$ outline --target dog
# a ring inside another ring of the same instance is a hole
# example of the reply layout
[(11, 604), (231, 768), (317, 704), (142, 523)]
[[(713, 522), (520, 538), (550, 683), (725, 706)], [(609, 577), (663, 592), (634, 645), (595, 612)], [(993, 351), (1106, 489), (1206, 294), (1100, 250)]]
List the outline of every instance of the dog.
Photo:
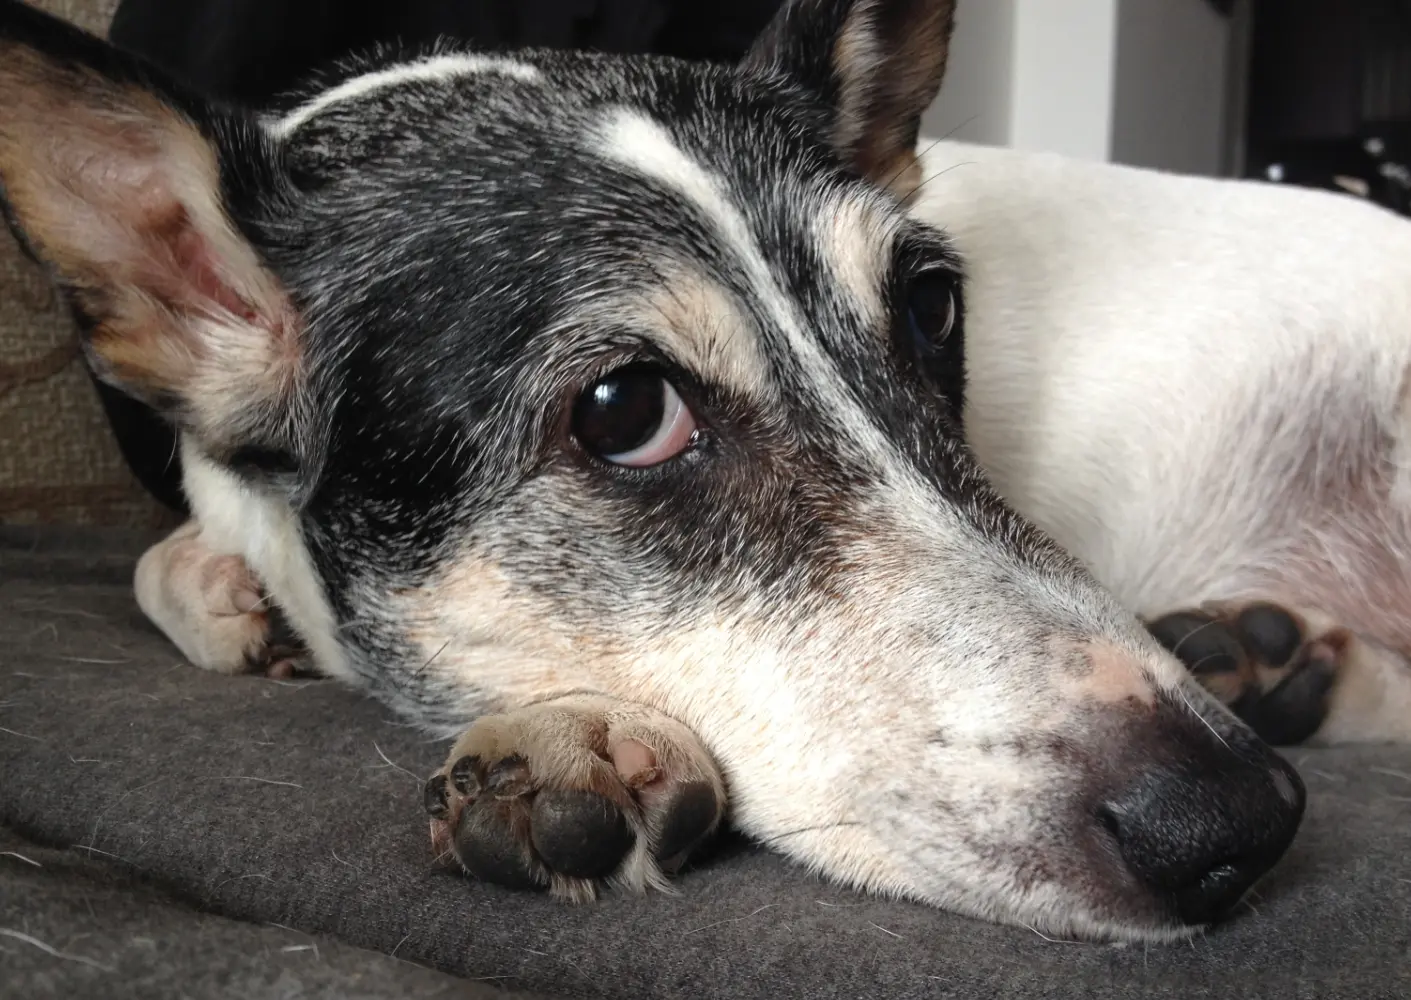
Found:
[(12, 0), (0, 0), (0, 174), (9, 223), (72, 301), (92, 370), (177, 426), (192, 521), (142, 557), (134, 579), (139, 604), (194, 664), (216, 670), (288, 669), (268, 648), (277, 606), (320, 672), (366, 690), (455, 746), (425, 788), (433, 845), (477, 877), (586, 901), (603, 888), (658, 888), (725, 817), (757, 840), (840, 882), (1051, 933), (1150, 942), (1184, 937), (1228, 914), (1293, 841), (1306, 801), (1298, 773), (1263, 741), (1407, 739), (1411, 729), (1403, 427), (1411, 344), (1411, 229), (1390, 214), (1336, 195), (1174, 177), (943, 143), (918, 145), (919, 120), (940, 87), (952, 28), (953, 0), (789, 0), (738, 66), (549, 51), (485, 52), (450, 44), (353, 60), (273, 107), (250, 111), (204, 100), (148, 65)]

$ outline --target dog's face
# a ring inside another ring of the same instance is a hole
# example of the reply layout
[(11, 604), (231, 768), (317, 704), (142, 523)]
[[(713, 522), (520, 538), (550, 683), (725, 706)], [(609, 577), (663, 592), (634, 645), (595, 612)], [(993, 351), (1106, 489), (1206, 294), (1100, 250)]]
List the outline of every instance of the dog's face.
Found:
[(942, 0), (796, 0), (740, 68), (543, 53), (491, 57), (449, 51), (361, 67), (261, 119), (148, 89), (128, 63), (10, 3), (0, 6), (0, 170), (17, 228), (73, 295), (99, 373), (168, 413), (183, 428), (192, 501), (214, 524), (235, 517), (321, 659), (431, 724), (454, 729), (485, 709), (587, 688), (653, 704), (696, 728), (726, 768), (737, 822), (773, 845), (853, 883), (1053, 930), (1159, 938), (1210, 916), (1209, 898), (1238, 896), (1287, 846), (1303, 804), (1297, 779), (1209, 700), (1081, 568), (1002, 504), (962, 444), (963, 263), (943, 236), (907, 216), (918, 121), (941, 79), (953, 5)]

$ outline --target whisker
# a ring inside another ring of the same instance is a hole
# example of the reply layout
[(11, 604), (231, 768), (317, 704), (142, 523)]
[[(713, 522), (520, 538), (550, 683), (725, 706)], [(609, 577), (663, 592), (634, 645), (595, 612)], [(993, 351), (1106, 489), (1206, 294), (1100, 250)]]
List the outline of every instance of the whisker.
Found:
[[(948, 139), (955, 135), (959, 131), (975, 121), (980, 117), (980, 113), (977, 112), (964, 120), (959, 124), (954, 127), (943, 134), (940, 141)], [(927, 152), (937, 144), (933, 143), (931, 147), (928, 147)]]
[(412, 674), (413, 678), (419, 677), (442, 654), (450, 644), (452, 640), (448, 639), (425, 663)]
[(1179, 687), (1175, 690), (1190, 712), (1197, 717), (1210, 731), (1226, 749), (1232, 749), (1224, 738), (1206, 718), (1199, 712), (1195, 708), (1186, 696), (1184, 692)]
[(386, 765), (411, 777), (419, 786), (423, 784), (425, 779), (418, 777), (415, 773), (391, 760), (382, 750), (378, 744), (374, 741), (372, 745), (380, 758), (384, 761)]
[(924, 187), (928, 184), (954, 169), (964, 166), (971, 165), (978, 165), (977, 161), (962, 161), (943, 169), (928, 177), (919, 182), (906, 196), (904, 200), (908, 201), (912, 198)]
[(1206, 629), (1218, 624), (1218, 620), (1212, 620), (1201, 625), (1191, 631), (1175, 644), (1172, 650), (1173, 655), (1178, 655), (1180, 649), (1186, 642)]
[(842, 822), (806, 827), (793, 830), (767, 838), (756, 838), (761, 845), (769, 845), (779, 840), (808, 833), (830, 831), (835, 829), (861, 826), (861, 822), (853, 821)]
[[(957, 132), (972, 123), (979, 117), (978, 113), (966, 119), (937, 138), (916, 154), (916, 160), (922, 159), (939, 145), (950, 138)], [(881, 187), (888, 188), (900, 178), (909, 164), (898, 169)]]

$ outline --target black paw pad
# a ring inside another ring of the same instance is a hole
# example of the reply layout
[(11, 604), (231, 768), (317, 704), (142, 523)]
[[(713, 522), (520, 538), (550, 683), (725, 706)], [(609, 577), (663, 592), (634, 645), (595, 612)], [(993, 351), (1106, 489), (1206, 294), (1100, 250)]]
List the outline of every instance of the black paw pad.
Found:
[(1267, 692), (1250, 691), (1235, 701), (1231, 708), (1263, 741), (1273, 746), (1292, 746), (1310, 739), (1325, 721), (1329, 710), (1329, 699), (1337, 674), (1337, 664), (1330, 651), (1315, 647), (1305, 662), (1295, 665), (1279, 684)]
[(1243, 656), (1243, 647), (1232, 630), (1212, 616), (1199, 612), (1178, 612), (1149, 623), (1148, 630), (1163, 646), (1174, 654), (1195, 675), (1233, 673), (1239, 670)]
[(535, 799), (532, 810), (533, 846), (545, 863), (558, 873), (583, 878), (603, 878), (616, 869), (635, 843), (635, 835), (618, 806), (604, 796), (588, 791), (561, 791), (549, 790), (540, 792)]
[(428, 815), (435, 819), (445, 819), (449, 813), (448, 792), (448, 780), (445, 774), (437, 774), (430, 778), (424, 786), (424, 806)]
[(1236, 627), (1243, 642), (1251, 656), (1270, 667), (1283, 667), (1291, 661), (1303, 643), (1302, 629), (1296, 619), (1286, 611), (1274, 605), (1263, 604), (1250, 606), (1241, 612), (1236, 620)]
[(463, 811), (455, 836), (456, 854), (464, 868), (476, 878), (512, 889), (541, 889), (547, 887), (548, 878), (530, 852), (525, 834), (527, 822), (523, 807), (518, 803), (507, 803), (491, 798), (483, 798)]
[(466, 756), (457, 761), (450, 773), (450, 782), (458, 793), (467, 798), (474, 798), (478, 796), (484, 783), (485, 774), (483, 764), (477, 756)]
[(676, 792), (667, 807), (656, 850), (656, 858), (667, 870), (673, 870), (682, 864), (691, 850), (702, 840), (718, 821), (719, 809), (713, 788), (707, 782), (694, 782), (684, 785)]

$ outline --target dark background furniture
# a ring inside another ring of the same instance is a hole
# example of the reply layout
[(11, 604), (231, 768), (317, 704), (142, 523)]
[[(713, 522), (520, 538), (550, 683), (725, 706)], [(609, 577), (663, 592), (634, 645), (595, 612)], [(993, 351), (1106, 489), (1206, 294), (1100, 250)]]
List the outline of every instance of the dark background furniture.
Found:
[(1252, 6), (1245, 133), (1245, 176), (1355, 192), (1406, 215), (1411, 211), (1411, 0), (1255, 0)]

